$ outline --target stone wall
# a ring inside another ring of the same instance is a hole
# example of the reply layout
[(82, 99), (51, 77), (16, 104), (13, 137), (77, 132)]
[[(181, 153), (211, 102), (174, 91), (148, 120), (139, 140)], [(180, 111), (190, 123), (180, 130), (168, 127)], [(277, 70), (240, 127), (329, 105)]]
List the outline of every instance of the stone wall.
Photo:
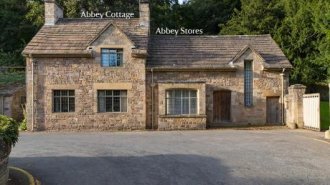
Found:
[[(205, 106), (207, 118), (206, 121), (208, 126), (228, 126), (251, 125), (266, 125), (266, 97), (279, 97), (281, 103), (281, 92), (282, 88), (281, 81), (281, 71), (263, 71), (262, 62), (252, 51), (247, 51), (234, 65), (238, 67), (237, 71), (203, 71), (203, 70), (195, 72), (183, 71), (172, 72), (166, 71), (154, 71), (153, 75), (150, 69), (147, 73), (147, 124), (150, 129), (152, 122), (152, 115), (162, 115), (157, 111), (162, 107), (156, 101), (154, 104), (154, 111), (152, 114), (152, 105), (151, 101), (152, 93), (152, 75), (155, 87), (156, 87), (159, 82), (166, 81), (180, 82), (189, 81), (205, 81), (206, 97)], [(213, 92), (220, 90), (231, 90), (231, 123), (213, 123)], [(253, 107), (244, 107), (244, 59), (252, 59), (253, 61), (254, 78), (253, 85), (254, 88), (253, 93)], [(285, 77), (284, 88), (287, 89), (288, 83), (288, 73), (286, 72)], [(158, 92), (157, 88), (154, 88), (154, 96), (163, 92)], [(153, 124), (155, 125), (155, 119)]]
[[(27, 59), (26, 79), (27, 81), (27, 104), (28, 110), (27, 115), (28, 129), (32, 130), (32, 122), (34, 126), (34, 130), (47, 130), (70, 129), (77, 130), (81, 129), (114, 130), (126, 130), (145, 129), (145, 75), (145, 58), (132, 58), (132, 44), (125, 35), (114, 26), (111, 26), (92, 44), (94, 56), (93, 58), (41, 58)], [(121, 113), (99, 113), (97, 110), (97, 89), (122, 90), (127, 90), (128, 108), (127, 112)], [(75, 112), (65, 113), (53, 113), (52, 94), (53, 90), (59, 90), (66, 89), (75, 90)], [(119, 67), (101, 67), (100, 48), (123, 48), (123, 66)], [(32, 60), (35, 60), (34, 75), (32, 78)], [(35, 101), (33, 106), (32, 95)]]
[(298, 84), (294, 85), (289, 86), (289, 93), (286, 95), (285, 100), (285, 113), (286, 117), (285, 118), (287, 126), (291, 128), (302, 128), (304, 127), (303, 116), (303, 94), (304, 96), (306, 90), (306, 86)]
[(201, 129), (205, 129), (206, 127), (206, 115), (186, 116), (187, 117), (178, 116), (180, 117), (165, 115), (161, 115), (159, 116), (158, 117), (158, 130), (186, 130)]

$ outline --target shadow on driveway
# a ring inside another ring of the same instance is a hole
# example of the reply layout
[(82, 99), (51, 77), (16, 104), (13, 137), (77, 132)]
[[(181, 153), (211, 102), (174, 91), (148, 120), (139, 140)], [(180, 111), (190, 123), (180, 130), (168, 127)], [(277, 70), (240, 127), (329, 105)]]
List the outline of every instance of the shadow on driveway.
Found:
[(149, 155), (147, 156), (137, 156), (117, 157), (113, 156), (87, 157), (73, 157), (69, 156), (57, 157), (36, 157), (16, 158), (14, 157), (10, 159), (12, 165), (25, 169), (41, 180), (42, 184), (49, 185), (105, 185), (109, 184), (120, 185), (135, 185), (139, 184), (144, 185), (202, 185), (241, 184), (310, 184), (308, 182), (297, 179), (282, 179), (264, 178), (250, 179), (244, 178), (244, 175), (235, 177), (231, 176), (232, 171), (218, 160), (214, 158), (196, 155)]

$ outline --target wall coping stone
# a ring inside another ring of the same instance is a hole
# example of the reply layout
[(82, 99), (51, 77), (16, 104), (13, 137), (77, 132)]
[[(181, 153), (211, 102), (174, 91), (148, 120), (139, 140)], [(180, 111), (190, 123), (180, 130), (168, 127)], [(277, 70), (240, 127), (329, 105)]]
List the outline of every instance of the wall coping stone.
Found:
[(296, 84), (292, 85), (288, 88), (291, 89), (306, 89), (306, 86), (305, 86), (301, 84)]

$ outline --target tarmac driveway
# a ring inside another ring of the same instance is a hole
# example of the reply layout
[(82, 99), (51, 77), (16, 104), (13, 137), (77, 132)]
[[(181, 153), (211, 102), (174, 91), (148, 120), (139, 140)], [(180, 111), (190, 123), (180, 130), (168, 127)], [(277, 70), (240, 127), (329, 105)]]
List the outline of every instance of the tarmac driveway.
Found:
[(25, 133), (21, 134), (20, 140), (13, 150), (10, 159), (10, 164), (27, 170), (40, 179), (43, 185), (104, 185), (108, 184), (133, 185), (166, 185), (175, 184), (182, 185), (225, 184), (276, 184), (280, 185), (287, 184), (293, 185), (310, 184), (330, 184), (330, 143), (318, 140), (323, 134), (311, 131), (278, 129), (279, 130), (224, 130), (153, 132), (99, 132), (67, 133), (59, 132)]

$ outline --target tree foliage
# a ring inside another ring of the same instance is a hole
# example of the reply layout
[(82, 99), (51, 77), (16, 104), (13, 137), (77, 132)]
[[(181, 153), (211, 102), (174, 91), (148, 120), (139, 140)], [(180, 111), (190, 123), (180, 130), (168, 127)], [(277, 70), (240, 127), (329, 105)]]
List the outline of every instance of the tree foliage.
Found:
[(220, 34), (263, 34), (267, 33), (271, 34), (294, 66), (291, 77), (292, 82), (297, 83), (311, 84), (318, 82), (325, 81), (330, 75), (327, 71), (330, 66), (330, 60), (329, 56), (330, 48), (329, 32), (330, 28), (330, 3), (326, 0), (298, 0), (294, 1), (280, 0), (242, 0), (241, 10), (236, 10), (231, 19), (225, 24), (220, 25), (221, 30)]
[[(298, 0), (294, 1), (282, 0), (188, 0), (183, 4), (179, 4), (178, 0), (150, 0), (151, 18), (151, 33), (155, 32), (156, 28), (161, 27), (166, 27), (176, 29), (183, 27), (193, 29), (203, 29), (205, 34), (263, 34), (270, 33), (295, 67), (291, 76), (291, 80), (296, 83), (301, 83), (310, 84), (330, 78), (330, 4), (328, 0)], [(43, 0), (0, 0), (0, 21), (0, 65), (24, 65), (23, 58), (20, 53), (25, 46), (44, 23), (44, 7)], [(134, 12), (138, 17), (138, 0), (58, 0), (59, 4), (64, 7), (64, 16), (71, 18), (80, 17), (81, 11), (96, 11), (100, 12), (109, 11)]]

